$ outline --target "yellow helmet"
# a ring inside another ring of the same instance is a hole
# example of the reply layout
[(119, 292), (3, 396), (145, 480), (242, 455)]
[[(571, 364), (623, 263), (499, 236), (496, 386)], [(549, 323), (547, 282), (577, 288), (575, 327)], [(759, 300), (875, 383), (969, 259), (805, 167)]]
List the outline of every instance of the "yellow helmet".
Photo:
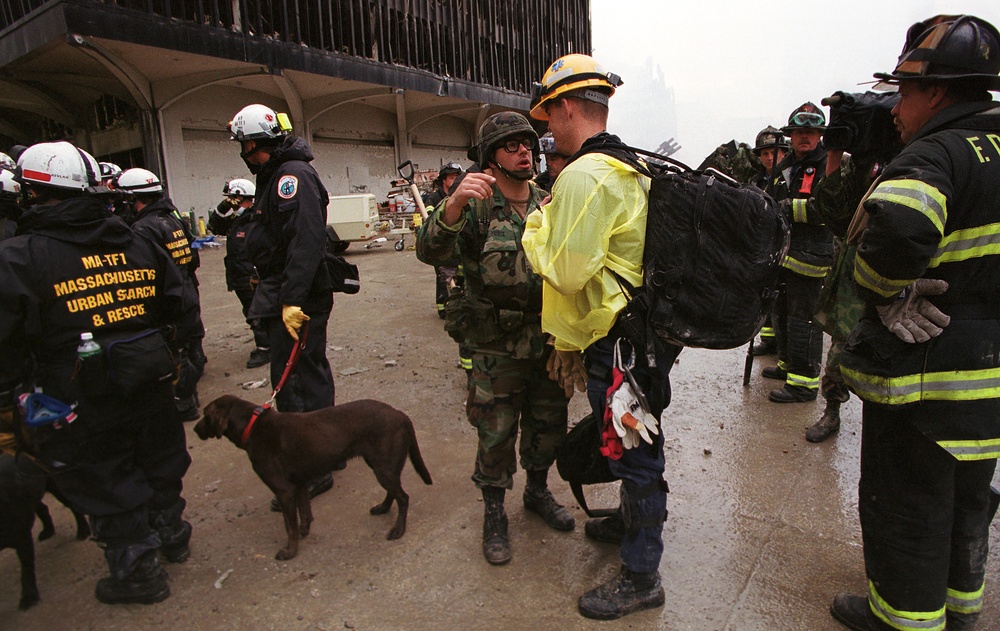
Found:
[(531, 117), (537, 120), (547, 120), (548, 116), (545, 111), (544, 104), (568, 92), (576, 90), (585, 90), (582, 97), (607, 105), (608, 99), (623, 82), (619, 76), (608, 72), (589, 55), (579, 54), (570, 54), (559, 58), (549, 66), (542, 78), (541, 83), (535, 83), (532, 88)]

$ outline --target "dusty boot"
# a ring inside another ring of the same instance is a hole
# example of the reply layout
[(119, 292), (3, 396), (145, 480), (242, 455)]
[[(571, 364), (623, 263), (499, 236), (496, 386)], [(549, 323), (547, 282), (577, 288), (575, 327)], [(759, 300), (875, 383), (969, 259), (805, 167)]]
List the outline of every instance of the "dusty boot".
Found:
[(484, 512), (483, 539), (482, 546), (484, 555), (487, 561), (494, 565), (501, 565), (509, 562), (512, 556), (512, 552), (508, 535), (508, 519), (505, 513), (504, 504), (505, 489), (498, 487), (482, 487), (482, 493), (485, 507)]
[(874, 615), (865, 596), (857, 596), (845, 594), (838, 594), (831, 605), (830, 610), (832, 617), (845, 626), (854, 631), (873, 631), (878, 629), (877, 619)]
[(165, 600), (170, 594), (166, 572), (158, 562), (155, 550), (146, 553), (135, 565), (134, 569), (124, 579), (118, 579), (113, 576), (117, 573), (112, 567), (112, 576), (106, 577), (99, 580), (95, 589), (95, 597), (101, 602), (107, 604), (153, 604)]
[(976, 625), (979, 618), (979, 612), (964, 614), (951, 611), (947, 611), (946, 616), (946, 627), (948, 631), (970, 631), (976, 629)]
[(625, 537), (625, 527), (620, 513), (601, 518), (589, 519), (585, 525), (585, 535), (589, 538), (598, 541), (620, 545)]
[(575, 520), (566, 508), (557, 503), (547, 486), (547, 478), (548, 470), (527, 471), (527, 482), (523, 496), (523, 502), (525, 509), (540, 515), (551, 528), (562, 531), (572, 531), (575, 526)]
[(609, 620), (619, 618), (633, 612), (664, 606), (665, 596), (658, 572), (644, 573), (633, 572), (622, 566), (619, 574), (606, 583), (582, 595), (578, 601), (578, 609), (584, 617), (601, 620)]
[(841, 401), (834, 399), (827, 399), (824, 412), (820, 419), (813, 425), (807, 429), (805, 434), (807, 441), (815, 443), (822, 442), (840, 429), (840, 419), (839, 412)]

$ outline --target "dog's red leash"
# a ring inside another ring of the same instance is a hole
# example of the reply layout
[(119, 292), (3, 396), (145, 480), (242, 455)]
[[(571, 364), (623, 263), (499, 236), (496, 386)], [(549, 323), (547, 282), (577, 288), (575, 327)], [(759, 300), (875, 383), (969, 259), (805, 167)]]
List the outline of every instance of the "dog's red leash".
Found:
[(299, 339), (293, 348), (280, 379), (267, 402), (261, 406), (256, 407), (242, 435), (242, 443), (245, 448), (254, 426), (261, 414), (268, 409), (270, 409), (277, 395), (294, 369), (298, 362), (301, 352), (305, 346), (308, 330), (308, 322), (304, 322), (301, 327), (299, 333)]

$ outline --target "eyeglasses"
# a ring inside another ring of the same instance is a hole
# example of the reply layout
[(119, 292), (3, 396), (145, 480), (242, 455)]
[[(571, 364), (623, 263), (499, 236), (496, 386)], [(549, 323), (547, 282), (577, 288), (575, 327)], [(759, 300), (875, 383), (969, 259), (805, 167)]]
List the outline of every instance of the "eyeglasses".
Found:
[(533, 150), (534, 144), (534, 140), (526, 137), (527, 138), (515, 139), (508, 139), (500, 146), (508, 153), (517, 153), (522, 146), (530, 152)]
[(808, 127), (814, 127), (823, 126), (825, 123), (825, 118), (822, 114), (810, 112), (798, 112), (792, 116), (790, 121), (792, 125)]

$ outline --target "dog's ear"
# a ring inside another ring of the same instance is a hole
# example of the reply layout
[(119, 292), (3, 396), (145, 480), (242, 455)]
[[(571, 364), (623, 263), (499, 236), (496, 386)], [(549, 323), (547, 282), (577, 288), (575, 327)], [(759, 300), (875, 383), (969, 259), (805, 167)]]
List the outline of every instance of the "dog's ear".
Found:
[(208, 404), (204, 409), (204, 415), (207, 426), (211, 432), (211, 436), (215, 438), (221, 438), (224, 434), (228, 421), (228, 416), (222, 408), (219, 401), (217, 400)]

